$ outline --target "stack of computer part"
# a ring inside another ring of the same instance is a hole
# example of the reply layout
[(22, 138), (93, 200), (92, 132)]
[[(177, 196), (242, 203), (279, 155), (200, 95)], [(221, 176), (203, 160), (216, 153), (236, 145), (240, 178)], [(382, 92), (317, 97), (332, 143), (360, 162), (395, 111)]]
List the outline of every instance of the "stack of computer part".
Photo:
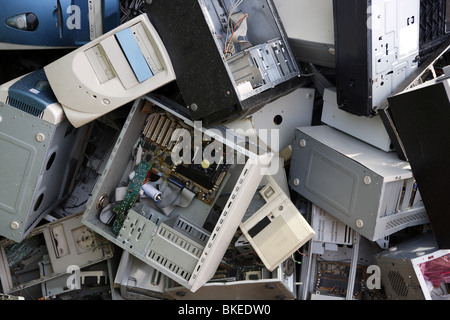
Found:
[[(0, 223), (0, 274), (2, 299), (249, 300), (323, 300), (446, 299), (448, 295), (448, 220), (445, 214), (445, 200), (435, 188), (445, 190), (448, 134), (448, 81), (446, 77), (447, 2), (418, 0), (325, 0), (315, 1), (277, 0), (122, 0), (118, 1), (59, 1), (38, 9), (9, 6), (4, 12), (6, 26), (0, 27), (0, 50), (68, 48), (68, 53), (0, 86)], [(52, 16), (51, 23), (44, 18), (46, 6)]]

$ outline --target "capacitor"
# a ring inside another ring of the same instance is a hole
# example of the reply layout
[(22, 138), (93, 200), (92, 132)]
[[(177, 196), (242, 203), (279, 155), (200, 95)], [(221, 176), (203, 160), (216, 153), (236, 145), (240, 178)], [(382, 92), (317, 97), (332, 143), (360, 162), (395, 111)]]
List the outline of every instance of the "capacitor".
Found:
[(148, 197), (156, 202), (158, 202), (162, 200), (162, 195), (161, 191), (160, 191), (150, 183), (148, 183), (144, 185), (143, 184), (142, 189), (147, 196)]

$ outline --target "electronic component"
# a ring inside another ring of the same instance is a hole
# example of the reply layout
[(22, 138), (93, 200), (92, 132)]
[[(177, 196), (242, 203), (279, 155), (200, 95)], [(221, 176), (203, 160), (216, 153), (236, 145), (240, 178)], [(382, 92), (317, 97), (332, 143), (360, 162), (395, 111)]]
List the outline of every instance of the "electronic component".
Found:
[[(190, 290), (196, 291), (213, 276), (209, 272), (219, 264), (223, 247), (228, 245), (227, 240), (230, 230), (232, 235), (238, 227), (246, 208), (246, 199), (239, 202), (230, 201), (230, 209), (234, 205), (239, 206), (239, 211), (226, 211), (212, 233), (202, 227), (232, 173), (249, 175), (247, 179), (241, 178), (237, 188), (251, 184), (250, 192), (255, 191), (263, 175), (263, 169), (270, 165), (270, 161), (261, 161), (254, 164), (249, 159), (247, 165), (228, 162), (225, 152), (227, 148), (223, 145), (216, 148), (218, 140), (209, 130), (196, 128), (194, 123), (177, 113), (160, 99), (154, 99), (149, 95), (136, 100), (132, 107), (103, 173), (95, 186), (83, 217), (83, 223), (121, 248), (132, 254), (146, 264)], [(150, 197), (142, 190), (142, 186), (151, 187), (161, 192), (157, 199)], [(115, 199), (118, 188), (128, 190), (122, 200)], [(209, 153), (216, 155), (216, 161), (205, 162)], [(176, 157), (177, 153), (187, 156), (188, 161)], [(253, 161), (260, 158), (267, 160), (268, 156), (253, 156)], [(238, 198), (235, 193), (232, 199), (241, 199), (245, 195), (241, 192)], [(200, 162), (191, 161), (202, 155)]]
[(393, 146), (390, 138), (380, 116), (376, 115), (370, 118), (358, 116), (340, 109), (337, 103), (336, 88), (325, 88), (323, 98), (324, 101), (321, 120), (323, 123), (348, 134), (382, 150), (388, 152), (393, 151)]
[(367, 268), (375, 263), (375, 254), (381, 252), (381, 248), (373, 245), (373, 243), (320, 208), (313, 204), (309, 204), (308, 210), (316, 235), (301, 251), (301, 275), (300, 280), (302, 284), (299, 288), (298, 299), (307, 300), (383, 300), (386, 298), (380, 289), (370, 288), (367, 284), (369, 277)]
[(438, 249), (433, 233), (427, 233), (401, 243), (376, 255), (376, 262), (381, 270), (381, 282), (388, 299), (393, 300), (448, 300), (449, 290), (448, 284), (450, 280), (448, 276), (448, 271), (450, 267), (450, 249), (440, 250)]
[(395, 153), (387, 153), (331, 127), (321, 126), (298, 128), (293, 146), (289, 184), (293, 190), (372, 241), (378, 240), (409, 226), (427, 224), (429, 220), (412, 172), (409, 163), (399, 159)]
[(37, 4), (32, 1), (23, 1), (19, 3), (12, 1), (5, 4), (0, 16), (0, 50), (47, 49), (78, 46), (83, 45), (110, 30), (119, 26), (120, 13), (119, 0), (104, 1), (98, 0), (77, 0), (73, 1), (65, 0), (44, 0)]
[(267, 176), (269, 182), (260, 192), (267, 203), (253, 215), (239, 226), (245, 236), (259, 256), (268, 270), (272, 271), (314, 236), (315, 232), (289, 198), (281, 189), (271, 176)]
[[(324, 295), (345, 298), (348, 286), (348, 281), (350, 274), (350, 263), (319, 261), (317, 267), (317, 276), (314, 294), (323, 296)], [(355, 291), (357, 292), (361, 291), (361, 281), (366, 278), (366, 275), (363, 266), (357, 266), (355, 278)]]
[(289, 40), (289, 42), (297, 58), (302, 61), (333, 68), (335, 65), (335, 60), (334, 49), (335, 45), (334, 34), (333, 0), (321, 0), (315, 1), (313, 5), (307, 0), (273, 0)]
[(155, 1), (148, 5), (148, 13), (150, 20), (158, 31), (166, 47), (173, 64), (181, 94), (193, 120), (201, 120), (206, 126), (230, 121), (249, 114), (266, 104), (282, 96), (295, 87), (300, 72), (273, 4), (271, 0), (244, 1), (228, 0), (223, 1), (215, 0), (170, 0), (168, 1)]
[(81, 165), (90, 128), (89, 126), (76, 130), (65, 117), (62, 107), (56, 100), (44, 74), (43, 70), (37, 70), (27, 75), (11, 81), (3, 85), (0, 89), (0, 116), (1, 125), (0, 134), (1, 163), (0, 174), (3, 182), (0, 192), (0, 219), (1, 223), (0, 234), (9, 239), (20, 242), (41, 220), (46, 215), (63, 201), (71, 191), (77, 173)]
[(63, 107), (68, 118), (75, 127), (79, 127), (107, 113), (132, 101), (137, 98), (174, 80), (175, 78), (171, 63), (164, 46), (156, 31), (150, 23), (146, 15), (142, 14), (44, 67), (45, 72), (56, 96)]
[(7, 239), (0, 242), (0, 254), (1, 258), (0, 269), (0, 277), (4, 293), (15, 293), (67, 274), (69, 266), (86, 267), (111, 258), (114, 253), (110, 243), (81, 223), (81, 213), (51, 222), (36, 228), (19, 244)]
[(141, 162), (136, 169), (134, 177), (129, 186), (124, 200), (118, 205), (114, 207), (115, 218), (114, 223), (112, 228), (112, 232), (117, 235), (122, 227), (125, 220), (130, 209), (134, 207), (138, 197), (141, 189), (148, 175), (151, 168), (150, 164), (146, 162)]
[(448, 205), (448, 200), (444, 193), (436, 190), (448, 190), (447, 182), (449, 177), (448, 162), (450, 158), (448, 147), (450, 142), (448, 124), (450, 117), (450, 107), (448, 90), (450, 86), (449, 79), (445, 76), (435, 80), (431, 80), (389, 98), (389, 112), (404, 148), (404, 150), (420, 189), (423, 201), (439, 247), (444, 249), (450, 247), (450, 240), (448, 236), (450, 228), (447, 211)]
[[(337, 102), (340, 108), (353, 114), (369, 117), (375, 115), (377, 107), (418, 67), (420, 16), (420, 0), (406, 2), (398, 0), (378, 0), (370, 1), (348, 0), (333, 0), (335, 29), (336, 81)], [(351, 16), (347, 12), (352, 12)]]

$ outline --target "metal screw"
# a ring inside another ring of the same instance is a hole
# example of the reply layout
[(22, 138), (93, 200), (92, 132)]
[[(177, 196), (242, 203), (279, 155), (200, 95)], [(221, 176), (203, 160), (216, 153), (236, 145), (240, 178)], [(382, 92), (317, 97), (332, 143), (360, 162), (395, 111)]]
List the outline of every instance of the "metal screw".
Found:
[(45, 135), (42, 133), (38, 133), (36, 136), (36, 140), (39, 142), (43, 142), (45, 139)]
[(198, 110), (198, 105), (196, 103), (192, 103), (194, 104), (191, 104), (190, 109), (195, 112), (196, 111)]
[(363, 228), (364, 224), (362, 220), (360, 219), (359, 218), (356, 222), (356, 226), (360, 229)]
[(371, 178), (369, 176), (365, 176), (364, 179), (364, 183), (367, 185), (371, 184)]
[(306, 140), (305, 139), (301, 139), (300, 142), (300, 146), (304, 148), (305, 146), (306, 148)]
[(293, 181), (294, 186), (298, 186), (300, 183), (299, 179), (297, 178), (296, 177)]
[(20, 225), (18, 222), (15, 221), (11, 223), (10, 227), (14, 230), (15, 230), (19, 229)]

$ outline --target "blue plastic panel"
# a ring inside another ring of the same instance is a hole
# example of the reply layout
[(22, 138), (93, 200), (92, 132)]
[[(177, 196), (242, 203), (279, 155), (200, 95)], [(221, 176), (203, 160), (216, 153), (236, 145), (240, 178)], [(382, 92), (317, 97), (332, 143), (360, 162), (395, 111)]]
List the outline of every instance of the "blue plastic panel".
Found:
[(133, 35), (132, 31), (128, 28), (118, 32), (115, 36), (121, 47), (137, 79), (141, 83), (150, 78), (153, 77), (153, 73), (148, 65), (142, 52), (141, 51), (137, 42)]

